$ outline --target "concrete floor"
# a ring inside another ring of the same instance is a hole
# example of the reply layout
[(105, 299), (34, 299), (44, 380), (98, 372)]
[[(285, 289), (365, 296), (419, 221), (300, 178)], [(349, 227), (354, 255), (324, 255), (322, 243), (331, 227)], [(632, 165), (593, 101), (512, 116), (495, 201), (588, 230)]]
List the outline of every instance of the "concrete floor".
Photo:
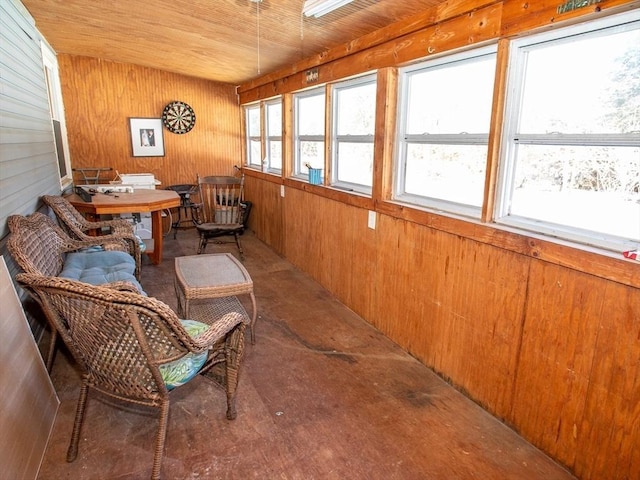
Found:
[[(164, 479), (351, 479), (355, 480), (400, 479), (482, 479), (545, 480), (574, 478), (570, 474), (379, 333), (314, 282), (247, 232), (242, 238), (246, 258), (244, 263), (253, 278), (258, 305), (257, 341), (254, 346), (247, 340), (237, 399), (238, 417), (232, 421), (225, 420), (225, 393), (207, 378), (200, 377), (172, 392), (171, 414), (162, 471)], [(154, 410), (119, 405), (90, 393), (77, 461), (69, 464), (65, 460), (80, 383), (79, 376), (69, 356), (61, 348), (57, 355), (51, 378), (62, 402), (38, 479), (149, 479), (157, 424)], [(173, 257), (196, 254), (197, 238), (194, 229), (165, 237), (164, 263), (156, 267), (145, 261), (142, 272), (142, 283), (147, 292), (176, 308), (173, 280)], [(234, 245), (209, 245), (206, 253), (225, 251), (237, 253)]]

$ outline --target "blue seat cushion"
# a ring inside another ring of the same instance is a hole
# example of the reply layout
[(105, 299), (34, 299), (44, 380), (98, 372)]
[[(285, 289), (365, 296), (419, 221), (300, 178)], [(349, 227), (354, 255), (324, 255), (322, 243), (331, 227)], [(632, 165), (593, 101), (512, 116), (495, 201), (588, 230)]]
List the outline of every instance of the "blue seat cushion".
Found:
[(126, 252), (97, 250), (97, 251), (90, 250), (88, 251), (74, 252), (67, 254), (64, 262), (63, 269), (59, 275), (61, 277), (96, 285), (118, 281), (126, 281), (134, 284), (140, 293), (144, 294), (142, 287), (135, 276), (135, 271), (136, 267), (134, 258)]
[[(198, 374), (207, 359), (208, 351), (198, 353), (190, 353), (179, 359), (160, 366), (160, 372), (167, 389), (170, 390), (186, 383)], [(181, 320), (182, 325), (190, 336), (194, 338), (209, 328), (208, 324), (192, 320)]]

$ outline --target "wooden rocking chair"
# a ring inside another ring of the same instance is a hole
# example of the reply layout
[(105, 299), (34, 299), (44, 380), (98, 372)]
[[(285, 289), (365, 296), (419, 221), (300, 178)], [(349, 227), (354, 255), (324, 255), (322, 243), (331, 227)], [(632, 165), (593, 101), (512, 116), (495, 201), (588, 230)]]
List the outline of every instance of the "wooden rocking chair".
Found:
[[(192, 213), (200, 238), (197, 254), (201, 254), (205, 252), (207, 244), (210, 239), (225, 236), (234, 236), (239, 251), (240, 259), (244, 260), (244, 254), (239, 237), (244, 231), (245, 212), (247, 205), (244, 200), (244, 177), (238, 178), (230, 176), (207, 176), (203, 177), (197, 176), (200, 202), (192, 206)], [(229, 243), (219, 241), (215, 243)]]

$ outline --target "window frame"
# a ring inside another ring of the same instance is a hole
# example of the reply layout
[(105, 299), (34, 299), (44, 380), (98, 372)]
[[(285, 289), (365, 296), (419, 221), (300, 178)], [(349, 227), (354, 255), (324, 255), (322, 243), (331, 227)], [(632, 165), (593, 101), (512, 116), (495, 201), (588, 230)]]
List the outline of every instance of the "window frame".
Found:
[(639, 139), (633, 138), (633, 134), (610, 134), (596, 133), (580, 134), (568, 133), (528, 134), (519, 132), (519, 126), (522, 116), (521, 104), (526, 80), (526, 55), (531, 50), (546, 45), (561, 44), (572, 40), (604, 35), (608, 29), (627, 29), (640, 21), (640, 12), (635, 11), (609, 17), (595, 21), (523, 37), (511, 41), (508, 60), (507, 79), (507, 92), (505, 102), (505, 112), (501, 142), (493, 217), (493, 222), (497, 225), (531, 232), (563, 241), (616, 252), (637, 248), (639, 244), (637, 239), (631, 239), (584, 228), (542, 220), (510, 213), (518, 158), (516, 153), (519, 145), (556, 146), (594, 146), (611, 147), (640, 146)]
[[(265, 156), (263, 162), (263, 168), (266, 172), (274, 174), (282, 174), (283, 150), (283, 127), (282, 123), (283, 117), (283, 100), (281, 96), (265, 101), (263, 109), (264, 110), (263, 121), (265, 136), (264, 134), (265, 144)], [(272, 135), (270, 129), (270, 110), (277, 105), (280, 109), (280, 127), (278, 135)], [(281, 156), (280, 161), (280, 167), (274, 167), (271, 152), (271, 143), (275, 141), (280, 143)]]
[[(261, 109), (261, 102), (258, 102), (250, 104), (244, 105), (245, 139), (245, 146), (246, 152), (245, 167), (261, 171), (263, 166), (262, 153), (262, 128), (261, 124), (262, 120)], [(249, 118), (252, 113), (255, 113), (256, 109), (258, 111), (259, 125), (258, 135), (251, 131), (251, 123)], [(260, 145), (260, 157), (256, 163), (255, 160), (252, 155), (252, 143), (257, 141)]]
[(59, 68), (56, 55), (48, 43), (42, 40), (41, 43), (42, 60), (48, 96), (52, 127), (54, 134), (54, 143), (56, 147), (58, 172), (61, 189), (64, 190), (73, 183), (73, 179), (70, 150), (69, 148), (64, 105), (59, 74)]
[[(497, 65), (497, 42), (488, 45), (466, 50), (458, 53), (448, 53), (400, 68), (398, 72), (399, 84), (397, 101), (398, 105), (398, 113), (397, 130), (394, 154), (392, 199), (400, 203), (412, 205), (442, 214), (456, 216), (470, 217), (477, 220), (481, 218), (483, 205), (486, 200), (484, 193), (479, 206), (456, 202), (442, 198), (425, 196), (406, 192), (407, 159), (407, 151), (410, 144), (463, 146), (481, 145), (486, 147), (486, 158), (489, 154), (489, 142), (492, 118), (490, 111), (486, 121), (486, 133), (434, 134), (407, 134), (409, 91), (409, 76), (433, 69), (447, 68), (453, 66), (475, 61), (482, 58), (493, 57)], [(492, 96), (496, 86), (496, 78), (494, 69)], [(488, 174), (485, 167), (483, 185)]]
[[(370, 196), (372, 194), (374, 153), (375, 147), (374, 143), (375, 139), (377, 87), (377, 73), (374, 72), (332, 84), (331, 105), (332, 119), (329, 139), (330, 149), (331, 174), (330, 183), (332, 187), (365, 194)], [(338, 133), (340, 123), (339, 112), (339, 103), (340, 92), (343, 91), (371, 84), (375, 85), (376, 89), (373, 99), (374, 116), (373, 121), (373, 133), (366, 135), (359, 134), (355, 135)], [(340, 143), (359, 144), (371, 144), (371, 153), (372, 171), (371, 186), (354, 182), (342, 181), (337, 178), (339, 170), (340, 156)]]
[[(294, 136), (293, 140), (294, 150), (294, 156), (292, 177), (308, 181), (309, 177), (308, 170), (305, 174), (306, 167), (302, 165), (301, 154), (301, 142), (315, 142), (323, 144), (323, 157), (322, 168), (325, 169), (326, 165), (325, 157), (326, 143), (326, 100), (327, 98), (326, 85), (321, 85), (305, 90), (293, 93), (293, 108)], [(299, 131), (300, 113), (300, 100), (314, 96), (322, 96), (324, 105), (322, 133), (317, 135), (300, 135)]]

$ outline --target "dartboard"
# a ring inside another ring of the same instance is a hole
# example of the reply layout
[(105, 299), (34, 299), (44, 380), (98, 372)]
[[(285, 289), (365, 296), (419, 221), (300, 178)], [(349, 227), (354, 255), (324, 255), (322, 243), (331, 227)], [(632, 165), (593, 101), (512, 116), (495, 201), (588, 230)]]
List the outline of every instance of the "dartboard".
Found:
[(189, 132), (194, 127), (196, 119), (193, 109), (186, 103), (179, 101), (175, 101), (166, 105), (163, 111), (162, 118), (163, 123), (166, 128), (173, 133), (178, 134), (183, 134)]

